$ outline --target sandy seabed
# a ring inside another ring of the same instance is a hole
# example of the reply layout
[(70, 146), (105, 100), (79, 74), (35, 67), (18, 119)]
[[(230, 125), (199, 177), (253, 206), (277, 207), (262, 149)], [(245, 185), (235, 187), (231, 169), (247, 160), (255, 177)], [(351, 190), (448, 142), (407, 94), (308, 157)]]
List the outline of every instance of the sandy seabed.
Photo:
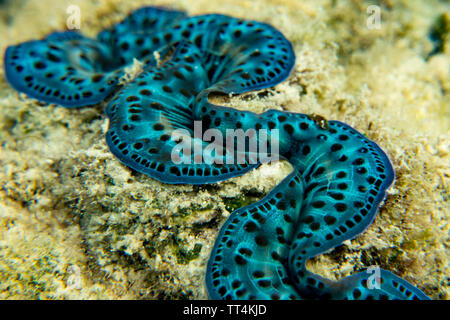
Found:
[[(240, 109), (262, 112), (270, 108), (317, 115), (347, 123), (378, 143), (389, 156), (394, 166), (397, 177), (374, 223), (361, 236), (307, 262), (309, 269), (331, 279), (339, 279), (373, 265), (378, 265), (413, 283), (434, 299), (449, 299), (450, 268), (449, 163), (450, 61), (449, 4), (444, 1), (398, 0), (370, 1), (342, 0), (215, 0), (129, 1), (107, 0), (13, 0), (0, 3), (0, 49), (3, 53), (7, 46), (32, 39), (39, 39), (53, 31), (65, 29), (70, 5), (78, 5), (81, 13), (81, 32), (91, 36), (143, 5), (156, 5), (185, 10), (191, 15), (218, 13), (267, 22), (282, 31), (295, 47), (297, 62), (291, 77), (262, 95), (254, 93), (228, 98), (215, 98), (216, 102)], [(6, 81), (1, 67), (0, 76), (0, 283), (0, 299), (207, 299), (203, 276), (209, 255), (219, 228), (231, 211), (261, 198), (290, 171), (287, 163), (266, 165), (244, 176), (208, 186), (166, 185), (125, 168), (109, 151), (103, 138), (109, 121), (103, 111), (106, 104), (71, 110), (56, 105), (44, 106), (15, 91)], [(370, 28), (370, 5), (377, 5), (381, 12), (380, 28)], [(430, 41), (430, 31), (441, 26), (442, 46), (436, 52), (436, 42)]]

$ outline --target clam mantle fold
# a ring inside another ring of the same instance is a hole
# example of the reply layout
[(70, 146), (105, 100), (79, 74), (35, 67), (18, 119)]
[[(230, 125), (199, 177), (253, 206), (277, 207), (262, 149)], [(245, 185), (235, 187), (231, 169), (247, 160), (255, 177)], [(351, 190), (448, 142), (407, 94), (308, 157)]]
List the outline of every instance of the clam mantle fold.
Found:
[[(336, 246), (360, 233), (373, 221), (378, 208), (394, 178), (392, 165), (380, 147), (346, 124), (336, 121), (326, 121), (308, 115), (271, 110), (258, 114), (210, 104), (208, 100), (209, 93), (235, 94), (271, 87), (287, 78), (296, 62), (292, 44), (277, 30), (268, 24), (215, 14), (189, 17), (183, 12), (153, 7), (144, 7), (132, 13), (121, 22), (98, 34), (96, 39), (88, 38), (77, 32), (56, 32), (41, 40), (27, 42), (10, 47), (6, 50), (4, 63), (7, 80), (15, 89), (41, 101), (58, 104), (68, 108), (92, 105), (110, 99), (106, 111), (110, 121), (106, 141), (112, 153), (126, 165), (164, 183), (179, 184), (198, 184), (213, 183), (242, 175), (265, 162), (249, 147), (251, 143), (231, 147), (225, 142), (229, 130), (242, 130), (250, 141), (266, 145), (270, 156), (289, 161), (293, 167), (293, 172), (260, 201), (232, 213), (219, 233), (206, 270), (206, 285), (211, 299), (429, 299), (420, 290), (389, 272), (382, 270), (376, 275), (366, 271), (334, 282), (307, 271), (305, 264), (307, 260)], [(143, 71), (126, 84), (120, 81), (135, 58), (143, 63)], [(195, 146), (193, 152), (187, 153), (179, 145), (190, 140)], [(216, 133), (213, 143), (205, 137), (210, 128)], [(201, 122), (201, 135), (195, 135), (194, 123)], [(183, 161), (173, 162), (174, 151)], [(277, 146), (269, 142), (276, 138)]]

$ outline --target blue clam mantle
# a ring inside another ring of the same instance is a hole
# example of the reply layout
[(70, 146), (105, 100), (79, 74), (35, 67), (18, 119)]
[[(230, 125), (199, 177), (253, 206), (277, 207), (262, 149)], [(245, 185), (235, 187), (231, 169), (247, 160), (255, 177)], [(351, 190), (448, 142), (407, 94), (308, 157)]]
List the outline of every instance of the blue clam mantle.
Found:
[[(208, 100), (209, 93), (236, 94), (273, 86), (288, 77), (295, 63), (295, 55), (291, 44), (279, 31), (267, 24), (215, 14), (189, 17), (183, 12), (145, 6), (91, 40), (76, 32), (55, 32), (42, 40), (27, 42), (7, 48), (5, 55), (5, 71), (7, 79), (15, 89), (39, 100), (71, 108), (95, 104), (110, 98), (106, 113), (110, 120), (106, 141), (112, 153), (124, 164), (164, 183), (179, 184), (198, 184), (213, 183), (242, 175), (259, 166), (262, 161), (254, 161), (254, 152), (247, 147), (240, 150), (227, 149), (225, 141), (217, 141), (213, 162), (199, 161), (210, 144), (205, 140), (197, 139), (198, 150), (188, 155), (189, 161), (177, 164), (172, 161), (172, 153), (183, 139), (173, 139), (174, 132), (181, 130), (192, 137), (195, 121), (202, 121), (202, 133), (213, 128), (225, 138), (228, 129), (257, 130), (278, 130), (279, 149), (268, 145), (271, 155), (289, 161), (295, 169), (261, 201), (233, 212), (220, 231), (207, 266), (206, 285), (212, 299), (429, 299), (420, 290), (389, 272), (381, 270), (374, 282), (373, 273), (363, 272), (334, 282), (309, 272), (305, 266), (307, 260), (332, 248), (364, 231), (372, 222), (379, 206), (394, 178), (393, 167), (380, 147), (346, 124), (336, 121), (325, 121), (308, 115), (270, 110), (260, 115), (211, 104)], [(120, 79), (135, 58), (144, 63), (144, 70), (129, 83), (122, 85)], [(242, 161), (233, 161), (238, 155)]]

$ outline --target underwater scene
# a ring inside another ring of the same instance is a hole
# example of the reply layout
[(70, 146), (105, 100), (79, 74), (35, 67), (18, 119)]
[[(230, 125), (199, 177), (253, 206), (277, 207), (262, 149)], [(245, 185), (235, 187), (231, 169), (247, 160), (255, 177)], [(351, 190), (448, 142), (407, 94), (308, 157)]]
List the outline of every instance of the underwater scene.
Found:
[(101, 299), (194, 300), (450, 300), (450, 228), (449, 197), (450, 175), (450, 2), (442, 0), (132, 0), (4, 0), (0, 2), (0, 50), (3, 54), (0, 82), (0, 299), (23, 300)]

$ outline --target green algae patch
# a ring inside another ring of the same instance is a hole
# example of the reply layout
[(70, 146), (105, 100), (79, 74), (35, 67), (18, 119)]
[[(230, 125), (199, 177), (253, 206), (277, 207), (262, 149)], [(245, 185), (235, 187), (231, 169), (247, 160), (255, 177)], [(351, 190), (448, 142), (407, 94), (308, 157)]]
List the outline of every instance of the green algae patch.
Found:
[(178, 207), (178, 210), (173, 214), (174, 218), (176, 217), (185, 218), (194, 214), (200, 214), (205, 213), (210, 210), (214, 208), (214, 204), (210, 204), (205, 206), (198, 205), (194, 205), (191, 207)]
[(196, 259), (199, 257), (202, 246), (201, 244), (196, 243), (193, 249), (189, 250), (183, 247), (178, 247), (176, 251), (176, 254), (178, 263), (183, 264), (187, 264)]
[(249, 205), (261, 199), (259, 197), (251, 196), (242, 196), (244, 197), (236, 198), (230, 198), (228, 199), (226, 198), (223, 200), (227, 211), (232, 212), (238, 209)]
[(437, 18), (430, 31), (430, 36), (432, 40), (435, 44), (435, 48), (433, 50), (429, 55), (429, 57), (435, 54), (444, 53), (442, 52), (448, 51), (448, 45), (450, 41), (450, 14), (447, 12), (442, 14)]

